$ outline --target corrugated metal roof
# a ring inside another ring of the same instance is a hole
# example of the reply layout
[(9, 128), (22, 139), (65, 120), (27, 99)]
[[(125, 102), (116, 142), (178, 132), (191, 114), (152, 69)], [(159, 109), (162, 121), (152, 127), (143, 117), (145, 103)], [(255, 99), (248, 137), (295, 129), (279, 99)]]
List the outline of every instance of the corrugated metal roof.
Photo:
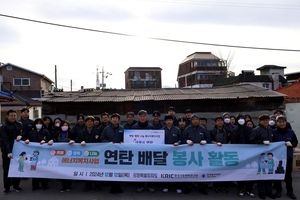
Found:
[(253, 98), (276, 97), (282, 97), (286, 95), (268, 89), (249, 84), (239, 84), (239, 85), (208, 88), (168, 88), (158, 89), (136, 90), (114, 90), (94, 91), (82, 93), (75, 92), (70, 95), (69, 93), (59, 92), (55, 95), (51, 94), (47, 94), (42, 98), (42, 102), (115, 102), (138, 101), (154, 101), (177, 100), (187, 100), (191, 99), (195, 100), (199, 99), (224, 99)]

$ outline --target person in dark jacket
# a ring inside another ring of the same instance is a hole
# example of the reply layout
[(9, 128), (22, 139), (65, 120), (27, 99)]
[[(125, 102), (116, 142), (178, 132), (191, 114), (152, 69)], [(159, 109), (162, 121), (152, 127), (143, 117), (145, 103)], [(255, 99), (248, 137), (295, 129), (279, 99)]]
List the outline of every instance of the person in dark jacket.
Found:
[[(164, 130), (165, 140), (165, 144), (171, 144), (175, 146), (177, 146), (181, 144), (180, 136), (180, 132), (179, 128), (174, 126), (173, 123), (173, 117), (170, 115), (166, 115), (164, 119), (164, 120), (166, 124), (161, 130)], [(172, 184), (170, 183), (164, 183), (163, 186), (164, 184), (163, 192), (166, 193), (168, 192)], [(182, 192), (179, 183), (175, 183), (177, 193), (181, 193)]]
[[(256, 128), (252, 129), (250, 137), (249, 142), (253, 144), (262, 144), (269, 145), (273, 140), (273, 132), (271, 128), (269, 126), (269, 121), (270, 119), (268, 115), (262, 114), (258, 117), (259, 124)], [(271, 197), (269, 198), (274, 199), (276, 198), (274, 194), (272, 192), (272, 181), (270, 180), (260, 180), (258, 181), (257, 182), (257, 186), (259, 198), (264, 199), (267, 197), (265, 196)]]
[[(274, 115), (277, 116), (275, 117), (283, 115), (284, 117), (284, 113), (283, 110), (278, 109), (274, 111)], [(292, 129), (291, 124), (287, 121), (286, 120), (287, 127), (290, 129)]]
[(53, 122), (53, 135), (55, 139), (56, 139), (61, 130), (61, 126), (63, 121), (61, 118), (58, 117), (54, 119)]
[[(209, 131), (205, 128), (201, 126), (200, 125), (200, 119), (198, 115), (194, 114), (191, 118), (191, 125), (186, 128), (183, 133), (183, 137), (182, 139), (184, 142), (185, 140), (187, 144), (191, 146), (195, 143), (196, 144), (204, 145), (211, 142)], [(205, 195), (207, 195), (208, 194), (205, 188), (205, 183), (203, 182), (199, 183), (198, 182), (199, 192), (200, 192)], [(189, 184), (187, 183), (185, 188), (184, 189), (183, 193), (187, 194), (188, 193), (191, 191), (191, 184)]]
[(110, 124), (109, 118), (109, 114), (106, 112), (105, 112), (101, 114), (101, 124), (99, 128), (100, 135), (103, 131), (104, 129), (104, 128)]
[(168, 108), (168, 115), (172, 115), (174, 122), (173, 121), (174, 126), (178, 126), (178, 121), (176, 117), (176, 108), (172, 106)]
[(29, 110), (28, 108), (24, 108), (22, 109), (21, 110), (21, 117), (19, 121), (20, 122), (22, 123), (23, 129), (23, 133), (26, 138), (27, 136), (32, 129), (33, 128), (32, 124), (33, 126), (33, 120), (29, 119)]
[(138, 121), (135, 120), (135, 116), (134, 112), (128, 112), (127, 115), (127, 122), (124, 126), (124, 129), (131, 129), (133, 125)]
[[(42, 118), (37, 118), (33, 123), (33, 128), (29, 134), (28, 135), (25, 142), (28, 144), (30, 140), (30, 142), (38, 142), (41, 144), (48, 143), (48, 145), (52, 145), (54, 140), (54, 139), (51, 133), (45, 128), (44, 127), (44, 122)], [(42, 186), (45, 191), (48, 187), (48, 179), (44, 178), (32, 178), (32, 191), (38, 190), (39, 188), (39, 186), (40, 182)], [(32, 170), (36, 170), (36, 164), (35, 166), (30, 169)]]
[[(224, 125), (224, 121), (223, 117), (220, 116), (215, 118), (215, 125), (213, 129), (211, 130), (210, 131), (210, 135), (211, 143), (215, 144), (219, 146), (222, 146), (222, 144), (227, 144), (229, 141), (229, 135), (231, 131), (227, 128)], [(226, 186), (227, 184), (227, 182), (215, 182), (213, 183), (214, 189), (214, 191), (217, 193), (222, 191), (223, 192), (228, 193), (228, 190)]]
[(72, 128), (72, 132), (75, 134), (77, 139), (79, 138), (81, 132), (85, 127), (85, 119), (83, 114), (79, 114), (78, 116), (77, 114), (77, 124)]
[[(120, 115), (117, 113), (115, 113), (111, 115), (111, 121), (110, 125), (106, 126), (101, 134), (101, 141), (104, 142), (108, 142), (113, 144), (116, 143), (123, 143), (124, 138), (124, 127), (120, 125), (119, 126)], [(123, 193), (123, 191), (121, 187), (121, 183), (119, 182), (112, 182), (111, 185), (110, 193), (112, 194)]]
[(49, 116), (45, 116), (43, 117), (45, 129), (47, 129), (49, 133), (53, 135), (54, 138), (55, 136), (53, 127), (54, 125), (52, 118)]
[(224, 120), (224, 126), (230, 130), (231, 130), (236, 126), (232, 124), (230, 122), (230, 117), (229, 113), (224, 113), (222, 116)]
[(270, 117), (269, 125), (272, 130), (276, 129), (276, 117), (277, 116), (273, 115), (268, 116)]
[(163, 123), (160, 118), (161, 117), (161, 113), (159, 111), (155, 110), (152, 115), (152, 120), (151, 122), (154, 127), (155, 130), (159, 130), (163, 128), (164, 127)]
[[(233, 130), (232, 128), (231, 137), (231, 144), (250, 144), (250, 142), (249, 140), (252, 129), (252, 128), (246, 125), (244, 116), (240, 114), (236, 115), (237, 125)], [(239, 197), (243, 197), (246, 195), (247, 195), (253, 198), (255, 197), (254, 193), (252, 191), (253, 181), (239, 181), (237, 182), (238, 186), (239, 194), (238, 192)]]
[[(78, 138), (78, 142), (83, 146), (87, 145), (85, 144), (88, 143), (99, 143), (100, 141), (100, 134), (99, 129), (97, 129), (94, 125), (94, 117), (92, 116), (88, 116), (85, 120), (85, 125), (81, 132), (80, 133)], [(86, 181), (84, 192), (87, 192), (91, 190), (92, 188), (92, 184), (95, 183), (95, 190), (97, 191), (101, 190), (99, 181)]]
[[(138, 113), (138, 122), (132, 126), (132, 129), (139, 130), (153, 130), (154, 128), (154, 126), (150, 123), (149, 123), (147, 118), (148, 116), (147, 111), (145, 110), (140, 110)], [(155, 192), (154, 184), (152, 183), (148, 183), (148, 184), (144, 182), (140, 182), (139, 184), (138, 182), (138, 187), (136, 191), (136, 192), (140, 193), (144, 191), (145, 190), (145, 186), (148, 186), (148, 190), (153, 193)]]
[(101, 142), (122, 143), (123, 143), (124, 137), (123, 139), (124, 133), (124, 127), (120, 125), (119, 126), (120, 115), (117, 113), (115, 113), (111, 115), (111, 121), (110, 125), (106, 126), (101, 134), (101, 139), (100, 137)]
[(200, 125), (204, 127), (205, 128), (207, 128), (207, 118), (206, 118), (202, 116), (203, 117), (200, 117), (199, 121)]
[(99, 123), (101, 122), (100, 117), (96, 116), (94, 116), (94, 126), (97, 128), (99, 128), (101, 124)]
[[(71, 132), (70, 123), (66, 120), (61, 123), (60, 129), (58, 133), (56, 138), (54, 139), (58, 142), (60, 142), (69, 143), (71, 146), (74, 142), (75, 144), (76, 136), (75, 134)], [(72, 182), (72, 180), (65, 179), (61, 179), (61, 183), (62, 187), (60, 191), (60, 192), (64, 192), (69, 191), (71, 190)]]
[(12, 153), (13, 145), (16, 138), (18, 142), (20, 140), (24, 137), (22, 130), (22, 123), (18, 122), (17, 119), (17, 112), (14, 110), (9, 110), (7, 113), (7, 118), (6, 116), (5, 122), (0, 128), (1, 138), (2, 136), (1, 143), (2, 160), (3, 174), (4, 190), (3, 194), (5, 195), (9, 194), (11, 185), (12, 185), (14, 190), (17, 192), (21, 192), (23, 190), (19, 187), (20, 183), (20, 178), (9, 178), (8, 175), (9, 170), (10, 160), (12, 157)]
[[(273, 130), (273, 141), (275, 142), (284, 141), (286, 146), (287, 146), (287, 159), (285, 176), (284, 181), (286, 184), (287, 196), (288, 196), (292, 199), (297, 199), (297, 198), (293, 192), (292, 179), (292, 175), (293, 155), (293, 148), (295, 148), (298, 144), (298, 140), (296, 135), (293, 130), (288, 128), (287, 126), (286, 119), (283, 115), (276, 117), (277, 129)], [(281, 180), (278, 180), (274, 181), (274, 188), (276, 191), (275, 196), (279, 198), (281, 197), (282, 193), (282, 184), (281, 186), (282, 181)]]
[(186, 140), (182, 141), (183, 137), (183, 133), (186, 127), (186, 121), (185, 117), (182, 117), (178, 118), (178, 127), (180, 130), (180, 138), (182, 143), (186, 143)]
[(191, 116), (193, 115), (193, 111), (190, 109), (186, 109), (185, 111), (186, 125), (187, 126), (189, 126), (191, 123)]

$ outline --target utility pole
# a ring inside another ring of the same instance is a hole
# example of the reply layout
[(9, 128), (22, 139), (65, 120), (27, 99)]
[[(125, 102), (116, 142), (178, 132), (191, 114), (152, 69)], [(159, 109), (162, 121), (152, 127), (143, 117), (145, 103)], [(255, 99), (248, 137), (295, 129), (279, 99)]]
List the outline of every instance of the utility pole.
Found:
[(102, 89), (105, 89), (106, 85), (104, 82), (104, 78), (106, 78), (110, 75), (112, 75), (112, 73), (106, 72), (105, 73), (104, 68), (102, 65), (102, 71), (100, 72), (102, 75), (102, 84), (101, 82), (100, 87), (102, 87)]
[(71, 91), (72, 93), (72, 78), (70, 81), (70, 85)]
[(57, 90), (57, 66), (55, 64), (55, 90)]
[(100, 90), (100, 86), (99, 75), (98, 67), (97, 66), (96, 75), (96, 90)]

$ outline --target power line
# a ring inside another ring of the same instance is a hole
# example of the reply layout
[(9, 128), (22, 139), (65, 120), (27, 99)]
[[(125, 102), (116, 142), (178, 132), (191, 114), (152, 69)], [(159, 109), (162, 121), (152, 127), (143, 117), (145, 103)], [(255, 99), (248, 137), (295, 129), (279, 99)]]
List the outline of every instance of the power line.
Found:
[(87, 31), (102, 33), (116, 35), (120, 36), (135, 37), (148, 39), (161, 41), (172, 42), (190, 44), (202, 45), (211, 46), (228, 47), (233, 48), (250, 49), (259, 50), (280, 51), (296, 52), (300, 52), (300, 49), (289, 49), (273, 48), (263, 47), (245, 46), (235, 45), (221, 44), (211, 43), (197, 42), (191, 41), (179, 40), (163, 38), (151, 37), (145, 36), (141, 36), (129, 34), (114, 32), (100, 30), (87, 28), (80, 27), (67, 25), (36, 20), (25, 18), (8, 15), (2, 14), (0, 14), (1, 17), (5, 17), (10, 18), (37, 23), (49, 25), (62, 27), (64, 28), (68, 28), (80, 30)]

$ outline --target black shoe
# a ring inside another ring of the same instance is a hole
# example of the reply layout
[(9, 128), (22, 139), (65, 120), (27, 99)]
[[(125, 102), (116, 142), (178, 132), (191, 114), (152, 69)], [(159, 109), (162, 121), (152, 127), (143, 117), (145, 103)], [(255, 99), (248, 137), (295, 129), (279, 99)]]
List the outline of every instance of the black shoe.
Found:
[(185, 187), (183, 190), (183, 194), (189, 194), (191, 192), (191, 188), (189, 187)]
[(282, 194), (282, 191), (277, 191), (275, 194), (276, 199), (277, 198), (281, 198)]
[(33, 187), (32, 190), (33, 191), (39, 190), (39, 188), (37, 187)]
[(92, 188), (90, 187), (85, 187), (83, 191), (86, 192), (90, 191)]
[(198, 191), (204, 195), (208, 195), (207, 191), (203, 188), (201, 186)]
[(123, 193), (123, 191), (121, 187), (117, 187), (116, 189), (117, 193)]
[(112, 194), (117, 194), (118, 193), (116, 189), (117, 188), (111, 187), (110, 192)]
[(276, 199), (276, 197), (273, 193), (269, 192), (270, 193), (266, 193), (266, 197), (267, 196), (272, 199)]
[(3, 193), (4, 195), (8, 195), (10, 192), (10, 190), (9, 189), (5, 189)]
[(262, 199), (266, 199), (266, 195), (263, 193), (259, 193), (259, 198)]
[(222, 190), (224, 193), (228, 193), (228, 189), (225, 187), (223, 187)]
[(100, 188), (102, 187), (99, 186), (95, 187), (96, 192), (97, 191), (100, 191), (102, 189)]
[(19, 186), (17, 187), (13, 187), (13, 189), (17, 192), (22, 192), (22, 190)]
[(60, 192), (62, 193), (67, 191), (66, 190), (65, 188), (61, 188)]
[(295, 196), (293, 192), (287, 192), (287, 196), (288, 196), (292, 199), (297, 199), (297, 197)]

